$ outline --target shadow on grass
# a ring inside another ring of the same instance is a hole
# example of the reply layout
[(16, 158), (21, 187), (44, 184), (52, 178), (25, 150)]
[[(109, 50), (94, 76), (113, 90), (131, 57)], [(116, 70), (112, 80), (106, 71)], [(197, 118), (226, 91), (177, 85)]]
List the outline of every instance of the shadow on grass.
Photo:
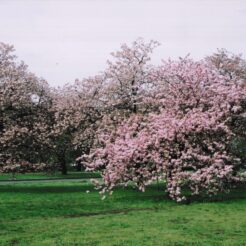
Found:
[(92, 191), (97, 192), (99, 192), (93, 189), (95, 188), (91, 185), (83, 186), (85, 185), (77, 186), (79, 185), (69, 186), (31, 186), (19, 185), (17, 186), (4, 186), (0, 187), (0, 193), (4, 192), (9, 193), (67, 193), (84, 192), (90, 189)]
[(232, 188), (231, 188), (230, 192), (226, 193), (219, 193), (216, 195), (214, 195), (210, 196), (206, 194), (202, 194), (193, 196), (187, 196), (187, 200), (182, 203), (185, 204), (190, 204), (195, 202), (198, 203), (217, 202), (227, 202), (239, 200), (246, 199), (246, 184), (244, 183), (240, 184), (239, 183), (236, 187)]
[[(59, 194), (66, 193), (78, 193), (85, 192), (89, 190), (91, 194), (92, 193), (98, 193), (98, 190), (94, 190), (94, 185), (82, 182), (75, 185), (68, 184), (70, 185), (62, 184), (62, 183), (51, 185), (46, 185), (42, 184), (40, 186), (36, 184), (32, 186), (23, 184), (24, 185), (6, 185), (0, 186), (0, 193), (23, 193), (42, 194), (55, 193)], [(171, 200), (165, 191), (165, 186), (159, 187), (155, 184), (151, 184), (153, 185), (148, 186), (145, 192), (140, 192), (137, 188), (132, 186), (124, 187), (119, 187), (115, 189), (113, 196), (113, 200), (119, 202), (127, 200), (131, 202), (138, 201), (144, 201), (149, 200), (154, 202), (171, 201)], [(246, 199), (246, 184), (242, 184), (237, 187), (232, 189), (230, 193), (226, 194), (224, 193), (220, 194), (210, 197), (206, 195), (192, 196), (188, 196), (187, 200), (181, 203), (182, 204), (200, 203), (207, 202), (216, 202), (237, 200), (242, 199)]]

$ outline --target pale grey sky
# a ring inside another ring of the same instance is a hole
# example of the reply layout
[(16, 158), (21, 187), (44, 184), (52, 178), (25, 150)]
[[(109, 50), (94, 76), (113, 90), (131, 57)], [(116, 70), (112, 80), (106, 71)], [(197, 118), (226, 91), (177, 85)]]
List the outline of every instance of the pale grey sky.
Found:
[(190, 52), (192, 57), (198, 59), (213, 52), (218, 48), (225, 48), (233, 52), (246, 54), (246, 0), (241, 0), (0, 0), (0, 41), (14, 45), (19, 59), (23, 60), (28, 64), (31, 71), (45, 78), (52, 85), (60, 85), (95, 74), (104, 69), (110, 52), (119, 48), (122, 43), (129, 43), (142, 36), (146, 41), (153, 38), (162, 44), (155, 52), (153, 56), (153, 63), (158, 64), (162, 58), (184, 56)]

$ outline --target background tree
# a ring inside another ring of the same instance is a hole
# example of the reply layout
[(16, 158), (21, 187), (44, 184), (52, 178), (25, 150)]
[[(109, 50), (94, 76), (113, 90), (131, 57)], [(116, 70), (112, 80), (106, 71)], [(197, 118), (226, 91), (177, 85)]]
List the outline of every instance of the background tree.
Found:
[(3, 43), (0, 43), (0, 172), (34, 170), (43, 166), (42, 163), (47, 161), (47, 157), (44, 153), (49, 145), (50, 144), (48, 136), (50, 129), (48, 112), (51, 105), (51, 98), (48, 84), (42, 79), (38, 78), (27, 70), (27, 66), (22, 62), (20, 63), (16, 62), (16, 57), (13, 53), (13, 47)]
[(51, 134), (54, 145), (54, 151), (57, 161), (61, 168), (63, 174), (67, 174), (67, 167), (70, 162), (75, 163), (75, 159), (82, 154), (89, 153), (91, 146), (93, 145), (97, 128), (98, 122), (102, 117), (103, 113), (103, 104), (100, 93), (102, 81), (103, 81), (101, 76), (97, 76), (79, 81), (77, 79), (73, 85), (67, 85), (54, 91), (54, 98), (53, 111), (55, 116), (55, 120)]
[(112, 52), (111, 54), (113, 57), (112, 61), (108, 61), (108, 66), (104, 74), (104, 89), (107, 95), (107, 106), (111, 109), (117, 109), (124, 110), (129, 113), (135, 113), (140, 110), (144, 110), (141, 107), (143, 100), (144, 96), (152, 86), (153, 82), (149, 75), (153, 68), (149, 63), (151, 59), (150, 56), (153, 51), (159, 44), (159, 43), (153, 40), (147, 43), (145, 43), (142, 39), (138, 39), (130, 46), (123, 44), (120, 50), (116, 52)]
[(137, 113), (144, 114), (150, 110), (150, 104), (146, 99), (152, 92), (154, 85), (153, 77), (151, 76), (153, 67), (150, 63), (151, 58), (150, 56), (153, 51), (159, 44), (157, 41), (144, 42), (141, 38), (133, 42), (131, 46), (124, 44), (122, 45), (120, 50), (112, 53), (112, 60), (107, 61), (108, 66), (98, 77), (100, 81), (100, 89), (97, 90), (98, 99), (96, 100), (102, 105), (101, 110), (101, 118), (97, 125), (97, 130), (94, 135), (93, 148), (103, 145), (103, 141), (97, 136), (105, 136), (115, 131), (115, 130), (120, 123), (131, 115)]

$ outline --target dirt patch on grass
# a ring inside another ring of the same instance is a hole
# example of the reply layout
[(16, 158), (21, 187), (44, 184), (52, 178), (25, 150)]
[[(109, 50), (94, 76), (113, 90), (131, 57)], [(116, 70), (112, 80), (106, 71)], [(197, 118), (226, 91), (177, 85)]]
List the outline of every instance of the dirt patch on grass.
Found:
[(86, 217), (91, 216), (105, 215), (122, 214), (127, 214), (134, 211), (158, 211), (158, 209), (156, 208), (131, 208), (127, 209), (120, 209), (108, 210), (96, 212), (88, 212), (76, 214), (69, 215), (63, 216), (66, 218)]

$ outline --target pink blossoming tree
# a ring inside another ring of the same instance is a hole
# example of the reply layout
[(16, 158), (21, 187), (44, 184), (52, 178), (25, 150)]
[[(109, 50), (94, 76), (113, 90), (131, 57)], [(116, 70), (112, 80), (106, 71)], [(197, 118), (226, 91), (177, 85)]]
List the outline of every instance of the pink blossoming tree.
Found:
[(96, 131), (99, 123), (97, 122), (102, 118), (103, 110), (103, 103), (101, 97), (101, 92), (102, 76), (96, 76), (94, 77), (88, 78), (81, 81), (77, 80), (71, 85), (65, 85), (64, 87), (54, 90), (52, 110), (54, 114), (54, 122), (50, 134), (52, 141), (54, 144), (52, 150), (57, 162), (61, 168), (62, 173), (66, 175), (69, 162), (74, 162), (77, 157), (82, 154), (88, 153), (94, 142)]
[(234, 80), (227, 74), (223, 75), (215, 66), (205, 61), (196, 62), (188, 58), (178, 61), (167, 61), (152, 74), (152, 79), (156, 78), (157, 84), (155, 93), (152, 93), (152, 97), (146, 97), (148, 101), (153, 99), (160, 110), (145, 115), (138, 113), (134, 114), (119, 125), (116, 131), (109, 133), (105, 131), (100, 137), (102, 147), (97, 149), (89, 155), (82, 157), (88, 161), (86, 165), (88, 170), (102, 169), (103, 179), (102, 192), (109, 191), (119, 184), (126, 184), (133, 181), (143, 191), (145, 186), (158, 178), (162, 178), (166, 183), (166, 188), (170, 197), (178, 201), (186, 200), (184, 190), (188, 188), (193, 195), (202, 193), (215, 194), (220, 191), (226, 191), (232, 183), (240, 181), (242, 172), (246, 170), (245, 163), (232, 151), (231, 144), (237, 133), (233, 130), (234, 122), (234, 116), (240, 117), (239, 125), (245, 123), (245, 109), (246, 91), (242, 89), (240, 81)]
[(13, 54), (13, 47), (0, 42), (0, 172), (18, 172), (35, 170), (44, 166), (42, 163), (47, 161), (46, 157), (44, 153), (49, 147), (49, 142), (48, 133), (51, 129), (49, 122), (49, 118), (48, 109), (50, 108), (51, 98), (48, 84), (43, 80), (38, 78), (27, 70), (27, 66), (22, 62), (20, 63), (16, 62), (16, 58)]

